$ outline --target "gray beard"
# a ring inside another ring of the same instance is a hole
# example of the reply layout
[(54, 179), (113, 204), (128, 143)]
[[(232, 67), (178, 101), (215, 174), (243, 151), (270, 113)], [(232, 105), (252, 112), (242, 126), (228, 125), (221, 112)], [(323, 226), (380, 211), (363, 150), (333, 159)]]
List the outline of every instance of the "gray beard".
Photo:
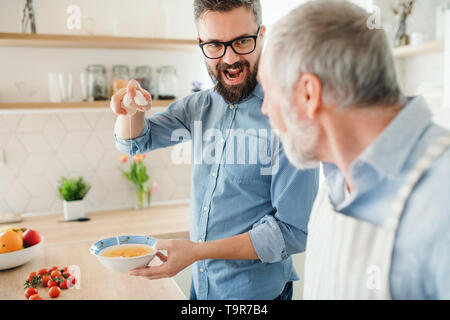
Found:
[(307, 120), (299, 121), (293, 118), (288, 114), (290, 107), (285, 104), (281, 108), (281, 114), (286, 125), (287, 129), (287, 133), (280, 133), (280, 139), (283, 145), (284, 150), (288, 159), (296, 168), (301, 170), (314, 169), (320, 166), (320, 162), (316, 158), (315, 153), (319, 136), (319, 129), (317, 125), (312, 122)]

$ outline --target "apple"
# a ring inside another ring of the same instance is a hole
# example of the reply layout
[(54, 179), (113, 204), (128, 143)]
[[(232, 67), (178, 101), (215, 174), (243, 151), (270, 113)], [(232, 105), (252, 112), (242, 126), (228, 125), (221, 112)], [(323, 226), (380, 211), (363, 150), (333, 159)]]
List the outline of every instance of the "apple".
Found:
[(35, 245), (41, 241), (41, 236), (38, 231), (33, 230), (29, 229), (25, 231), (23, 235), (23, 243), (24, 247), (30, 247)]

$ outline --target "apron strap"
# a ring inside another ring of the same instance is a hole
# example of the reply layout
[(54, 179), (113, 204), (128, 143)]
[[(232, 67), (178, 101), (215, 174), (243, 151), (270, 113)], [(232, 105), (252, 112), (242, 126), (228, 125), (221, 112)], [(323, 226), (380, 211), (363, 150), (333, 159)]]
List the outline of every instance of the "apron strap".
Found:
[(399, 191), (392, 207), (392, 212), (385, 224), (385, 226), (395, 230), (398, 226), (400, 218), (403, 212), (409, 197), (414, 188), (424, 174), (433, 164), (446, 150), (450, 145), (450, 135), (445, 135), (438, 138), (428, 149), (413, 169), (407, 176), (406, 181)]

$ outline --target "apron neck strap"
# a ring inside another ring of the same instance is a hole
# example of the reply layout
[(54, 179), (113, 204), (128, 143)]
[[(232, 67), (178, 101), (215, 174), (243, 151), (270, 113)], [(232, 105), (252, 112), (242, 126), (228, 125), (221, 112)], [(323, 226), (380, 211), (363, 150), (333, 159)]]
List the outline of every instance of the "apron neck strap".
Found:
[(397, 229), (400, 219), (410, 195), (422, 176), (445, 151), (450, 145), (450, 135), (445, 135), (440, 137), (430, 146), (422, 157), (408, 174), (405, 182), (398, 193), (392, 207), (391, 213), (385, 224), (386, 227), (393, 229)]

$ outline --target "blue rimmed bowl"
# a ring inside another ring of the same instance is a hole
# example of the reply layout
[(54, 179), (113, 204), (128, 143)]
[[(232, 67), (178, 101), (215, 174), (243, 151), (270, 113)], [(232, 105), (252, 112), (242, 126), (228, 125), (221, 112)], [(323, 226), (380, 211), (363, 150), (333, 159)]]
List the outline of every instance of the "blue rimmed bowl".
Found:
[[(121, 273), (127, 273), (133, 269), (144, 268), (152, 261), (155, 256), (157, 251), (154, 247), (157, 239), (147, 236), (120, 236), (118, 237), (114, 237), (103, 239), (94, 243), (90, 248), (90, 253), (97, 257), (98, 260), (108, 269)], [(142, 256), (126, 258), (120, 257), (106, 257), (101, 254), (105, 252), (104, 250), (110, 250), (114, 248), (133, 246), (137, 245), (142, 246), (147, 246), (151, 248), (153, 252)]]

